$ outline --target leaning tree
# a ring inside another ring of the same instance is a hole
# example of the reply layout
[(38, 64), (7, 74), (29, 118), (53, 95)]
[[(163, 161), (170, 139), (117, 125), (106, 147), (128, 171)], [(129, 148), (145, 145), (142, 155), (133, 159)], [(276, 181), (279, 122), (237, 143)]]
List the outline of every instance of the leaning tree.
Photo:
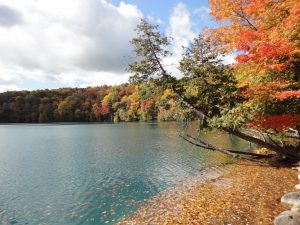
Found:
[[(158, 31), (158, 26), (151, 25), (146, 20), (142, 19), (136, 30), (138, 36), (131, 41), (137, 57), (136, 61), (129, 65), (128, 70), (133, 73), (130, 81), (137, 82), (152, 80), (156, 80), (160, 87), (172, 89), (175, 94), (175, 98), (183, 107), (187, 107), (195, 113), (201, 122), (201, 128), (217, 128), (222, 131), (238, 137), (242, 139), (268, 149), (274, 152), (284, 155), (293, 160), (299, 160), (300, 136), (296, 133), (289, 133), (287, 128), (281, 132), (276, 131), (276, 137), (272, 130), (258, 129), (254, 129), (250, 126), (252, 122), (257, 120), (257, 109), (260, 105), (255, 106), (247, 104), (249, 99), (243, 95), (245, 88), (238, 85), (234, 68), (223, 63), (219, 50), (219, 46), (213, 43), (209, 38), (205, 38), (201, 35), (195, 39), (193, 43), (185, 49), (185, 53), (179, 63), (179, 69), (183, 75), (183, 79), (177, 80), (170, 75), (164, 65), (164, 58), (171, 54), (170, 49), (170, 38)], [(209, 149), (220, 151), (235, 157), (244, 158), (244, 156), (234, 151), (226, 150), (214, 145), (206, 140), (188, 135), (184, 135), (183, 138), (187, 141), (195, 145)]]

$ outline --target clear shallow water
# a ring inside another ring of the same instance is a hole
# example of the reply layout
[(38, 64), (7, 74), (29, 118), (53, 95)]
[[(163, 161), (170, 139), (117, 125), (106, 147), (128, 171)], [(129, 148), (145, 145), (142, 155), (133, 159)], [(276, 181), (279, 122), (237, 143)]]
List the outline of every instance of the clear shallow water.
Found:
[[(202, 169), (208, 166), (217, 166), (229, 162), (228, 158), (220, 153), (203, 150), (193, 146), (179, 138), (176, 123), (126, 123), (120, 124), (27, 125), (0, 125), (0, 224), (49, 224), (53, 225), (100, 224), (111, 224), (136, 210), (145, 200), (180, 181), (185, 181), (187, 177), (192, 176), (200, 179), (206, 176)], [(222, 147), (237, 149), (245, 148), (247, 143), (222, 135), (214, 133), (207, 135)]]

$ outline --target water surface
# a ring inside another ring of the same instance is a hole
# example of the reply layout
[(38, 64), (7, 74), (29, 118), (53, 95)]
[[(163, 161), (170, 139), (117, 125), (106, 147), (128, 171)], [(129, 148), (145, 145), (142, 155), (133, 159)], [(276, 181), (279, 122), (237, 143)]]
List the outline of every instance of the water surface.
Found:
[[(62, 225), (111, 224), (136, 210), (145, 200), (180, 181), (184, 182), (190, 176), (202, 178), (206, 176), (203, 167), (222, 165), (230, 160), (220, 153), (206, 151), (193, 146), (178, 137), (177, 123), (124, 123), (122, 124), (82, 124), (62, 125), (58, 124), (46, 125), (0, 125), (0, 224), (41, 224)], [(212, 133), (207, 135), (222, 147), (239, 149), (245, 147), (248, 143), (222, 135)]]

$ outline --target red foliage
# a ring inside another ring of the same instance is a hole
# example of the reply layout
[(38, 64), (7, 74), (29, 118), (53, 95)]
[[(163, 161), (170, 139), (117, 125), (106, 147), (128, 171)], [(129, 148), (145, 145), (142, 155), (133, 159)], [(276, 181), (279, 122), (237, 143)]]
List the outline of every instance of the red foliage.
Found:
[(245, 51), (249, 51), (251, 48), (248, 44), (243, 42), (239, 42), (237, 46), (238, 49), (241, 50)]
[(129, 109), (131, 106), (131, 101), (129, 99), (127, 102), (127, 108)]
[(288, 98), (300, 98), (300, 90), (296, 90), (298, 91), (284, 91), (277, 94), (276, 97), (278, 99), (281, 101), (282, 101)]
[(132, 94), (132, 92), (133, 94), (135, 90), (133, 89), (135, 88), (129, 87), (124, 87), (124, 88), (120, 90), (118, 94), (120, 98), (121, 97), (122, 97), (126, 95), (127, 95), (127, 96)]
[(142, 102), (142, 106), (144, 110), (144, 111), (148, 111), (150, 108), (154, 106), (154, 100), (150, 99), (147, 99)]
[(99, 113), (101, 116), (105, 116), (109, 114), (110, 110), (110, 106), (108, 105), (102, 105), (100, 109), (99, 108)]
[(213, 38), (223, 46), (228, 51), (236, 50), (243, 51), (242, 55), (237, 57), (237, 61), (241, 63), (247, 62), (251, 59), (256, 66), (262, 71), (269, 69), (275, 70), (283, 72), (292, 68), (290, 65), (295, 61), (299, 60), (299, 40), (298, 36), (299, 32), (300, 10), (300, 0), (286, 0), (282, 1), (268, 0), (209, 0), (211, 8), (211, 14), (216, 20), (221, 22), (221, 26), (212, 32)]
[(259, 127), (267, 129), (275, 129), (278, 131), (282, 131), (290, 127), (295, 127), (296, 125), (300, 125), (300, 114), (293, 115), (291, 114), (282, 114), (284, 115), (266, 116), (258, 116), (256, 121), (249, 125), (249, 127)]
[(250, 56), (245, 54), (240, 54), (242, 55), (239, 55), (235, 58), (237, 62), (238, 61), (240, 63), (244, 63), (249, 61), (250, 59), (251, 61), (251, 57)]
[(286, 55), (291, 51), (291, 49), (290, 44), (286, 42), (283, 40), (272, 43), (260, 43), (256, 51), (256, 55), (257, 54), (259, 58), (266, 59), (266, 58), (271, 59)]
[(257, 40), (259, 37), (256, 33), (250, 32), (246, 30), (244, 30), (239, 33), (237, 44), (237, 49), (240, 50), (245, 51), (249, 51), (251, 48), (251, 44), (252, 46), (253, 41)]

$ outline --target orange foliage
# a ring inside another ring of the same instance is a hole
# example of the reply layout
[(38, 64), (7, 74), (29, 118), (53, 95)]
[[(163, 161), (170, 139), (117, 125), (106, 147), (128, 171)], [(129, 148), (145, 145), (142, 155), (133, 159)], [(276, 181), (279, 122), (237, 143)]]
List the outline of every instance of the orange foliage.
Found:
[(288, 98), (300, 98), (300, 90), (296, 91), (284, 91), (277, 93), (276, 98), (282, 101)]
[(132, 94), (135, 90), (135, 88), (133, 87), (125, 87), (121, 89), (119, 93), (118, 92), (119, 97), (123, 97), (123, 96)]
[[(220, 28), (210, 30), (211, 38), (221, 46), (223, 51), (232, 52), (238, 52), (239, 54), (236, 58), (237, 63), (234, 66), (239, 87), (243, 88), (242, 96), (248, 100), (243, 103), (246, 105), (253, 105), (254, 110), (262, 110), (255, 112), (263, 115), (276, 114), (281, 111), (282, 115), (255, 117), (256, 121), (251, 126), (276, 129), (281, 130), (300, 124), (300, 115), (293, 115), (293, 112), (297, 111), (297, 103), (289, 113), (289, 107), (282, 102), (282, 109), (277, 111), (269, 112), (269, 108), (274, 109), (280, 106), (278, 100), (283, 101), (289, 99), (300, 99), (300, 90), (288, 90), (288, 88), (295, 89), (299, 83), (296, 73), (295, 65), (300, 63), (300, 0), (282, 0), (278, 1), (270, 0), (209, 0), (211, 8), (211, 14), (214, 19), (220, 23)], [(276, 105), (276, 107), (267, 107)]]
[(221, 27), (212, 31), (213, 36), (228, 50), (240, 50), (245, 52), (236, 59), (241, 63), (252, 60), (264, 67), (277, 70), (281, 72), (292, 63), (300, 60), (300, 0), (294, 0), (276, 1), (272, 0), (210, 0), (211, 10), (211, 14), (213, 18), (222, 23)]
[(252, 59), (251, 58), (249, 55), (243, 54), (241, 54), (237, 56), (236, 59), (237, 61), (241, 63), (248, 62), (248, 61)]
[(246, 89), (241, 95), (244, 97), (249, 98), (254, 98), (263, 100), (270, 99), (274, 99), (274, 96), (276, 96), (278, 92), (277, 90), (284, 88), (286, 85), (282, 83), (278, 82), (268, 82), (270, 83), (258, 84), (254, 85), (250, 88)]

